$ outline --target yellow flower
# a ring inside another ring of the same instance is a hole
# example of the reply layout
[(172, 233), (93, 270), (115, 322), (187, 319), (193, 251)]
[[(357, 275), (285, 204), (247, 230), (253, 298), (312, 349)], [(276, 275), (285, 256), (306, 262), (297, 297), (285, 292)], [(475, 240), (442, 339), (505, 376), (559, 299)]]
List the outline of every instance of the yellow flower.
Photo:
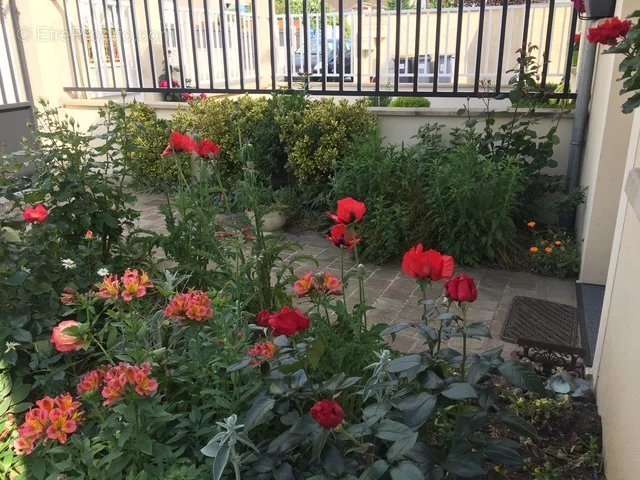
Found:
[(539, 248), (535, 246), (531, 246), (533, 247), (530, 247), (529, 251), (531, 254), (535, 254), (539, 252)]

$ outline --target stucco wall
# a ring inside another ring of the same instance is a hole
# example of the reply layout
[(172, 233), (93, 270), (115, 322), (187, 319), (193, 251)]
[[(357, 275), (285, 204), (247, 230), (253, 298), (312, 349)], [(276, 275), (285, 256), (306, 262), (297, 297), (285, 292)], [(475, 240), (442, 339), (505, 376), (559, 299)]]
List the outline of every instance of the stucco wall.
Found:
[[(640, 443), (637, 436), (640, 431), (640, 417), (637, 412), (640, 401), (640, 378), (637, 370), (638, 342), (640, 331), (638, 291), (640, 284), (640, 255), (638, 251), (640, 244), (640, 211), (636, 211), (630, 206), (627, 194), (623, 192), (620, 198), (614, 238), (598, 344), (594, 366), (598, 404), (603, 423), (606, 470), (607, 480), (635, 480), (640, 478)], [(631, 168), (640, 168), (640, 113), (635, 113), (631, 144), (624, 169), (625, 179)]]
[[(419, 128), (428, 123), (437, 123), (444, 126), (443, 132), (446, 139), (452, 128), (463, 126), (466, 117), (459, 115), (453, 108), (443, 109), (433, 108), (421, 109), (399, 108), (373, 108), (371, 109), (377, 116), (380, 129), (382, 135), (388, 143), (411, 145), (415, 143), (415, 136)], [(554, 173), (566, 174), (573, 117), (572, 113), (566, 113), (560, 119), (558, 125), (558, 135), (561, 142), (556, 146), (554, 158), (558, 163)], [(558, 121), (557, 117), (559, 112), (555, 110), (542, 110), (536, 113), (537, 124), (535, 130), (540, 134), (545, 134)], [(496, 119), (496, 127), (510, 121), (513, 114), (508, 111), (498, 109), (494, 114)], [(479, 121), (478, 128), (482, 128), (485, 114), (483, 109), (471, 109), (471, 117)], [(460, 108), (464, 101), (461, 100)]]
[[(625, 161), (632, 121), (632, 117), (622, 113), (621, 108), (624, 98), (620, 96), (618, 80), (620, 76), (618, 69), (621, 58), (617, 55), (603, 55), (604, 48), (599, 47), (593, 86), (591, 112), (589, 120), (581, 180), (581, 186), (586, 189), (586, 203), (579, 209), (577, 225), (578, 238), (582, 241), (582, 256), (580, 282), (595, 284), (604, 284), (606, 280), (617, 210), (623, 179)], [(640, 0), (618, 2), (617, 11), (618, 15), (623, 16), (640, 7)]]

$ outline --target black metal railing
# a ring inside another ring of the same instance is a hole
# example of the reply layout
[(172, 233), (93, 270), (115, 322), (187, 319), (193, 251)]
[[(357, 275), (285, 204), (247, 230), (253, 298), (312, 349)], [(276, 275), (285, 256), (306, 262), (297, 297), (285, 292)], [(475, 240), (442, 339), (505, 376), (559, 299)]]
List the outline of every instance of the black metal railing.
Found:
[(30, 84), (26, 65), (26, 61), (22, 43), (15, 0), (0, 0), (0, 111), (11, 111), (31, 108), (32, 101)]
[(382, 0), (323, 0), (316, 10), (305, 0), (296, 12), (289, 0), (89, 0), (63, 0), (69, 51), (73, 60), (74, 84), (64, 89), (70, 92), (90, 92), (225, 93), (268, 93), (276, 90), (305, 91), (317, 95), (461, 97), (499, 96), (508, 91), (511, 77), (524, 74), (524, 64), (518, 65), (518, 50), (537, 44), (536, 61), (540, 66), (537, 82), (550, 98), (574, 98), (576, 44), (574, 40), (579, 19), (570, 0), (479, 0), (472, 5), (462, 0), (415, 0), (409, 9), (399, 0), (389, 9)]

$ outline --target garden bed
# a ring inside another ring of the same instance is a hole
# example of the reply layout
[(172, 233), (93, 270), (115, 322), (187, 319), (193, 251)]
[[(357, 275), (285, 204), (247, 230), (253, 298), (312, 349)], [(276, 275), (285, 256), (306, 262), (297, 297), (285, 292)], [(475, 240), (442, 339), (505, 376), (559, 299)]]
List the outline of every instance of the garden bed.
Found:
[[(3, 218), (0, 248), (0, 305), (2, 309), (0, 381), (0, 473), (7, 478), (113, 478), (298, 480), (330, 478), (400, 480), (512, 477), (558, 455), (531, 447), (557, 411), (572, 419), (558, 398), (585, 395), (585, 385), (567, 374), (548, 383), (530, 365), (504, 356), (501, 348), (473, 349), (474, 341), (489, 347), (490, 327), (476, 314), (483, 301), (482, 279), (461, 272), (454, 257), (412, 242), (404, 251), (393, 278), (411, 286), (413, 315), (404, 322), (386, 322), (369, 303), (368, 289), (377, 283), (361, 262), (366, 248), (393, 225), (381, 222), (386, 206), (354, 199), (347, 190), (331, 203), (326, 248), (336, 252), (332, 265), (319, 265), (287, 239), (264, 233), (262, 219), (274, 206), (273, 186), (262, 176), (255, 146), (240, 140), (233, 158), (211, 138), (173, 131), (164, 147), (163, 160), (175, 168), (178, 181), (168, 203), (159, 212), (166, 228), (158, 232), (135, 229), (140, 213), (124, 183), (141, 145), (132, 140), (129, 110), (111, 104), (99, 130), (81, 131), (74, 121), (45, 106), (38, 114), (39, 131), (25, 149), (36, 165), (36, 176), (3, 183), (3, 193), (22, 215)], [(389, 349), (389, 341), (409, 334), (421, 348), (411, 354)], [(485, 174), (508, 178), (512, 172), (487, 164)], [(460, 258), (471, 255), (472, 243), (452, 244)], [(241, 220), (230, 225), (218, 220), (233, 211)], [(315, 163), (303, 166), (308, 175), (323, 175)], [(317, 107), (352, 115), (346, 105)], [(222, 175), (235, 165), (234, 182)], [(364, 148), (380, 149), (374, 137)], [(523, 395), (532, 406), (517, 403)], [(568, 408), (581, 408), (567, 399)], [(201, 127), (221, 128), (216, 122)]]

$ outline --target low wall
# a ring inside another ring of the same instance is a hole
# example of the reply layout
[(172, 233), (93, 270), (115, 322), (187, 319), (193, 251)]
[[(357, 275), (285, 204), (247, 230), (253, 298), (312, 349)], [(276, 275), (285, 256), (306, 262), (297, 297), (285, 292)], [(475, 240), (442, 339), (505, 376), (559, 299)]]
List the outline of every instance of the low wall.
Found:
[[(435, 123), (443, 125), (443, 133), (447, 139), (452, 128), (462, 127), (467, 117), (457, 114), (457, 109), (463, 105), (464, 100), (460, 99), (458, 104), (458, 100), (450, 100), (451, 107), (425, 108), (405, 108), (373, 107), (369, 109), (376, 115), (381, 134), (387, 143), (410, 146), (416, 143), (415, 135), (420, 127), (429, 123)], [(107, 101), (102, 99), (86, 100), (79, 100), (69, 99), (64, 104), (65, 111), (72, 116), (83, 126), (88, 126), (99, 120), (97, 110)], [(564, 115), (559, 121), (558, 134), (560, 141), (555, 150), (555, 159), (559, 164), (553, 172), (563, 174), (567, 171), (569, 149), (573, 119), (572, 112)], [(187, 105), (182, 103), (154, 100), (147, 97), (144, 102), (155, 109), (159, 117), (168, 119), (172, 117), (176, 110)], [(537, 125), (534, 127), (539, 134), (544, 134), (557, 122), (558, 110), (546, 109), (536, 112)], [(499, 106), (494, 113), (496, 120), (496, 127), (511, 120), (513, 113), (503, 106)], [(472, 104), (469, 115), (473, 118), (477, 118), (482, 125), (486, 113), (481, 107), (476, 107)], [(113, 101), (122, 101), (120, 96)], [(130, 97), (127, 101), (134, 99)]]

